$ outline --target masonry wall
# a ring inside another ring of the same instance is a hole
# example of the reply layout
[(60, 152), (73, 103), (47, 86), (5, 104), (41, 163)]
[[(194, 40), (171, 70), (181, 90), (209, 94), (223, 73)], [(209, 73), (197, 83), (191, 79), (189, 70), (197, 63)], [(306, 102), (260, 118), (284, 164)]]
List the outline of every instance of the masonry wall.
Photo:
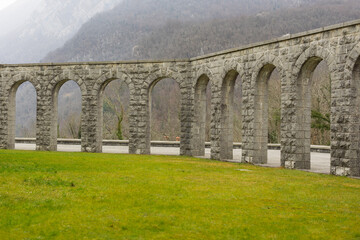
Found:
[(103, 90), (110, 81), (117, 79), (125, 80), (130, 90), (130, 128), (129, 151), (136, 154), (150, 154), (150, 114), (149, 99), (153, 86), (163, 78), (172, 78), (179, 84), (181, 95), (181, 155), (202, 155), (204, 151), (204, 86), (211, 83), (211, 159), (232, 159), (232, 107), (234, 82), (239, 75), (242, 82), (243, 100), (243, 138), (242, 161), (250, 163), (267, 163), (267, 81), (273, 70), (278, 69), (281, 78), (281, 163), (283, 167), (307, 169), (311, 167), (310, 158), (310, 104), (309, 85), (312, 73), (320, 61), (325, 61), (330, 71), (332, 88), (331, 97), (331, 174), (360, 176), (360, 166), (359, 85), (359, 71), (360, 41), (360, 21), (352, 22), (285, 37), (240, 48), (187, 60), (128, 62), (5, 65), (0, 65), (0, 149), (10, 149), (14, 147), (15, 121), (15, 94), (18, 86), (25, 81), (32, 82), (37, 92), (37, 150), (56, 151), (57, 94), (62, 84), (69, 80), (77, 81), (82, 93), (82, 115), (81, 119), (82, 143), (82, 152), (101, 152), (102, 128), (102, 112)]

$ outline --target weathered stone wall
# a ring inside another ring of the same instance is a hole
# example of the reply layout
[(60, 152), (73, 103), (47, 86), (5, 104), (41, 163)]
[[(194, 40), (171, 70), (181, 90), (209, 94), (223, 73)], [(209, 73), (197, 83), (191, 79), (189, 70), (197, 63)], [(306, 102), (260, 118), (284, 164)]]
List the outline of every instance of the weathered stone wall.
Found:
[(181, 155), (204, 155), (206, 85), (211, 83), (211, 159), (231, 159), (233, 140), (233, 96), (235, 79), (239, 76), (242, 82), (243, 108), (243, 152), (242, 161), (252, 163), (267, 163), (267, 126), (268, 80), (273, 70), (277, 68), (281, 77), (281, 165), (288, 168), (310, 168), (310, 143), (311, 101), (310, 87), (312, 73), (320, 61), (325, 61), (330, 71), (332, 88), (331, 97), (331, 174), (360, 176), (360, 126), (359, 122), (360, 84), (360, 21), (347, 23), (280, 38), (270, 41), (186, 60), (84, 63), (8, 65), (0, 65), (0, 148), (9, 149), (14, 148), (15, 120), (15, 95), (18, 86), (25, 81), (32, 82), (37, 92), (37, 150), (56, 150), (57, 103), (57, 94), (62, 84), (69, 80), (77, 81), (82, 93), (82, 115), (81, 119), (82, 143), (82, 152), (102, 152), (102, 105), (104, 89), (109, 82), (116, 79), (126, 80), (130, 93), (130, 136), (129, 145), (130, 153), (143, 154), (150, 154), (150, 105), (151, 91), (154, 85), (163, 78), (172, 78), (179, 84), (181, 95)]

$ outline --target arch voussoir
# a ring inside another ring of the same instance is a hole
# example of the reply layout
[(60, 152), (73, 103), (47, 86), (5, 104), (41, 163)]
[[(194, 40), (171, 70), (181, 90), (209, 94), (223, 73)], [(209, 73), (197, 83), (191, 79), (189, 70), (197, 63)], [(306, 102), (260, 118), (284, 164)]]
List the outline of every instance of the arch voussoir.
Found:
[(355, 46), (351, 51), (347, 58), (345, 65), (345, 69), (347, 70), (347, 74), (353, 75), (352, 74), (355, 68), (355, 66), (357, 62), (360, 57), (360, 43), (356, 45)]
[(336, 67), (335, 64), (335, 54), (324, 48), (320, 46), (312, 46), (308, 48), (299, 56), (294, 65), (292, 75), (295, 76), (299, 76), (300, 73), (303, 68), (304, 64), (310, 59), (315, 57), (320, 58), (320, 59), (325, 61), (329, 70), (331, 71)]

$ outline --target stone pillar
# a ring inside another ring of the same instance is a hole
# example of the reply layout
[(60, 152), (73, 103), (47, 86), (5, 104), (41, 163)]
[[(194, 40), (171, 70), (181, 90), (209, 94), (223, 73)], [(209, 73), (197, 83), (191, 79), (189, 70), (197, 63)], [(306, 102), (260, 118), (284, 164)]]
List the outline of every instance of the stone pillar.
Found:
[(5, 114), (7, 117), (7, 149), (15, 149), (15, 136), (16, 128), (15, 124), (16, 112), (16, 92), (21, 83), (20, 83), (13, 86), (7, 91), (8, 97), (7, 99), (8, 101), (6, 109)]
[(86, 95), (82, 94), (82, 103), (81, 126), (81, 148), (82, 152), (102, 152), (102, 136), (99, 136), (99, 134), (102, 134), (102, 130), (97, 129), (101, 126), (99, 126), (99, 122), (102, 122), (102, 115), (99, 109), (103, 107), (100, 105), (100, 101), (98, 93), (89, 93), (88, 91)]
[[(291, 78), (287, 75), (281, 82), (281, 90), (282, 94), (281, 99), (281, 166), (285, 168), (285, 163), (287, 166), (291, 166), (291, 164), (297, 160), (296, 155), (296, 131), (297, 127), (296, 116), (296, 111), (295, 107), (296, 101), (296, 94), (291, 83)], [(291, 71), (288, 69), (287, 73)]]
[(344, 45), (345, 46), (339, 46), (338, 55), (336, 64), (332, 70), (331, 108), (331, 174), (342, 176), (360, 176), (360, 122), (360, 112), (359, 108), (360, 100), (360, 48), (358, 53), (349, 55), (349, 61), (355, 63), (354, 69), (346, 69), (345, 64), (345, 57), (341, 56), (345, 53), (348, 46)]
[(57, 85), (53, 88), (55, 89), (49, 89), (46, 95), (49, 95), (51, 100), (50, 99), (50, 104), (46, 105), (45, 104), (46, 113), (49, 117), (50, 123), (49, 121), (50, 127), (50, 141), (48, 144), (50, 152), (51, 151), (57, 151), (57, 146), (58, 126), (58, 97), (59, 91), (61, 87), (66, 81), (67, 80), (62, 80), (61, 82), (57, 83)]
[(7, 110), (8, 106), (7, 102), (8, 100), (6, 96), (5, 84), (7, 80), (0, 71), (0, 149), (7, 149), (8, 145), (8, 121)]
[(254, 84), (252, 84), (252, 77), (251, 73), (246, 71), (246, 74), (243, 75), (242, 82), (243, 80), (242, 89), (242, 101), (243, 99), (242, 108), (242, 116), (243, 120), (242, 131), (242, 162), (247, 163), (253, 163), (256, 157), (255, 146), (256, 142), (255, 135), (255, 101)]
[(256, 164), (266, 164), (268, 160), (268, 114), (268, 81), (272, 72), (274, 68), (273, 66), (265, 66), (258, 75), (256, 79), (255, 85), (254, 108), (254, 150), (255, 150), (254, 154), (253, 163)]
[(94, 142), (95, 148), (95, 152), (100, 153), (102, 152), (103, 144), (103, 105), (104, 91), (106, 87), (107, 84), (105, 84), (100, 90), (98, 94), (94, 93), (93, 94), (94, 98), (95, 96), (96, 106), (97, 111), (96, 116), (96, 131), (95, 144)]
[(149, 90), (142, 88), (141, 84), (144, 80), (133, 78), (134, 86), (134, 93), (130, 97), (130, 111), (129, 130), (130, 134), (129, 141), (129, 154), (150, 154), (150, 107), (149, 103), (150, 99)]
[(234, 88), (236, 79), (238, 74), (234, 71), (230, 71), (224, 78), (222, 82), (221, 95), (221, 101), (220, 110), (221, 114), (220, 119), (220, 159), (233, 159), (233, 123), (234, 93)]
[[(338, 158), (341, 148), (339, 148), (339, 140), (337, 138), (337, 132), (344, 132), (345, 129), (336, 124), (342, 120), (338, 115), (336, 119), (332, 119), (331, 134), (331, 173), (338, 175), (347, 175), (360, 177), (360, 106), (360, 43), (358, 45), (349, 57), (349, 60), (355, 62), (354, 70), (353, 68), (351, 78), (347, 77), (344, 77), (341, 82), (345, 82), (349, 83), (350, 78), (352, 82), (351, 86), (355, 86), (355, 93), (351, 91), (344, 91), (352, 94), (352, 99), (350, 107), (348, 101), (343, 102), (339, 101), (339, 98), (333, 100), (333, 107), (340, 108), (344, 111), (342, 114), (343, 116), (349, 114), (350, 116), (349, 123), (346, 128), (353, 140), (347, 145), (349, 146), (344, 158)], [(335, 95), (337, 91), (335, 87), (331, 87)], [(338, 109), (332, 109), (332, 112), (338, 112)], [(334, 82), (334, 84), (339, 84), (339, 81)], [(346, 99), (351, 99), (348, 95)]]
[(51, 92), (52, 91), (39, 91), (37, 94), (37, 111), (36, 134), (36, 149), (40, 151), (57, 151), (57, 97), (55, 102), (53, 102), (53, 98)]
[(5, 132), (7, 131), (6, 129), (7, 121), (5, 113), (6, 100), (4, 94), (4, 87), (5, 77), (4, 79), (3, 74), (0, 70), (0, 149), (6, 149), (6, 144), (7, 146), (6, 140), (6, 136)]
[(211, 143), (211, 159), (218, 160), (222, 159), (221, 158), (221, 146), (220, 142), (221, 122), (221, 83), (220, 78), (219, 76), (214, 74), (212, 81), (214, 81), (214, 84), (212, 86), (211, 108), (211, 121), (210, 125)]
[(281, 127), (281, 166), (292, 169), (310, 169), (310, 138), (311, 116), (311, 90), (311, 86), (309, 77), (299, 76), (291, 76), (289, 72), (282, 84), (282, 99), (281, 120), (282, 118)]
[[(193, 152), (192, 139), (193, 137), (192, 132), (192, 119), (194, 106), (193, 103), (194, 103), (191, 97), (191, 85), (189, 84), (183, 84), (185, 85), (180, 88), (181, 93), (181, 97), (180, 122), (181, 126), (180, 147), (180, 155), (185, 156), (192, 156)], [(206, 107), (205, 110), (206, 112)], [(204, 144), (205, 146), (205, 141)]]

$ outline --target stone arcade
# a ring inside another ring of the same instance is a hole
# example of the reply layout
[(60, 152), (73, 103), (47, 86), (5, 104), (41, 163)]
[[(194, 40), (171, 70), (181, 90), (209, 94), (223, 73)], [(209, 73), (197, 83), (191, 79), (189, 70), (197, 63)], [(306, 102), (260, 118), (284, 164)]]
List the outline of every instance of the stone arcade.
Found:
[(183, 60), (117, 62), (91, 62), (81, 63), (0, 65), (0, 149), (13, 149), (15, 144), (15, 98), (17, 89), (21, 83), (28, 81), (33, 84), (37, 92), (37, 117), (36, 142), (37, 150), (56, 151), (57, 141), (57, 96), (60, 88), (67, 80), (73, 80), (79, 85), (82, 93), (81, 143), (83, 152), (102, 152), (102, 104), (105, 86), (114, 79), (125, 80), (130, 89), (130, 130), (129, 153), (150, 154), (150, 92), (155, 83), (164, 78), (172, 78), (179, 84), (181, 92), (181, 140), (180, 147), (181, 155), (199, 156), (204, 154), (205, 130), (205, 95), (207, 83), (211, 83), (211, 159), (231, 159), (233, 142), (231, 118), (232, 114), (232, 97), (235, 79), (240, 76), (243, 94), (243, 129), (242, 162), (257, 163), (267, 163), (267, 80), (275, 68), (279, 71), (281, 79), (281, 165), (287, 168), (310, 169), (310, 124), (311, 120), (310, 85), (311, 76), (318, 63), (323, 60), (330, 70), (331, 84), (331, 173), (337, 175), (360, 176), (360, 20), (355, 21), (292, 35), (235, 49)]

